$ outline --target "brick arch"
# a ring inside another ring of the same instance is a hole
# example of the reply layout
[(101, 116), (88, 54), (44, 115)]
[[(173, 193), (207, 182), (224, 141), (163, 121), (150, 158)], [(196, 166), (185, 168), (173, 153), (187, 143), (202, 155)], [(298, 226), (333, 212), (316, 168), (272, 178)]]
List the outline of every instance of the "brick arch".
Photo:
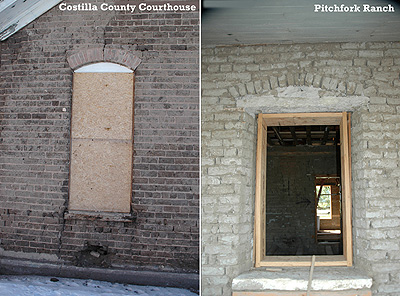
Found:
[(264, 80), (259, 80), (238, 84), (229, 88), (229, 93), (235, 98), (242, 96), (256, 94), (260, 94), (280, 88), (291, 86), (298, 86), (296, 87), (305, 86), (319, 88), (323, 90), (336, 92), (342, 96), (353, 95), (362, 95), (364, 90), (363, 84), (359, 83), (343, 81), (329, 77), (323, 77), (319, 75), (299, 73), (292, 74), (285, 74), (281, 76), (271, 76)]
[(138, 57), (128, 51), (120, 49), (99, 47), (86, 49), (70, 55), (66, 58), (70, 67), (74, 70), (88, 64), (99, 62), (111, 62), (119, 64), (128, 68), (134, 71), (140, 65), (141, 61)]

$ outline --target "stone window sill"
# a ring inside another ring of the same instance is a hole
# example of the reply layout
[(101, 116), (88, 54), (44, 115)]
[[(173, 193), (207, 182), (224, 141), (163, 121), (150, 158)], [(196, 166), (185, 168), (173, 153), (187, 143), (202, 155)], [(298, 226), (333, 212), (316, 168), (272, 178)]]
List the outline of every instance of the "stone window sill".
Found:
[[(266, 292), (293, 291), (307, 291), (309, 278), (310, 268), (296, 267), (286, 268), (258, 268), (240, 275), (233, 280), (232, 285), (233, 295), (246, 295), (250, 292), (256, 293), (261, 292), (265, 292), (258, 295), (270, 295)], [(311, 291), (325, 291), (329, 292), (334, 291), (359, 291), (364, 293), (363, 295), (369, 295), (372, 284), (372, 279), (364, 275), (353, 267), (315, 267), (311, 287)]]

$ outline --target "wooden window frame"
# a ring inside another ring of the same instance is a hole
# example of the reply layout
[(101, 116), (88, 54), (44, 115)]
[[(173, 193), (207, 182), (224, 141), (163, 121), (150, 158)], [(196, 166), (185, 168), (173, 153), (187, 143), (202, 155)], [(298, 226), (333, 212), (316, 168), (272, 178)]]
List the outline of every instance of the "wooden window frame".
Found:
[(258, 123), (256, 159), (256, 180), (254, 228), (254, 259), (255, 267), (270, 266), (311, 266), (312, 262), (312, 256), (266, 256), (266, 189), (267, 167), (267, 126), (325, 125), (340, 125), (340, 131), (341, 171), (342, 193), (343, 229), (343, 255), (316, 255), (315, 266), (352, 266), (353, 256), (352, 245), (352, 211), (351, 188), (351, 176), (350, 113), (344, 112), (340, 113), (297, 113), (275, 114), (258, 114)]

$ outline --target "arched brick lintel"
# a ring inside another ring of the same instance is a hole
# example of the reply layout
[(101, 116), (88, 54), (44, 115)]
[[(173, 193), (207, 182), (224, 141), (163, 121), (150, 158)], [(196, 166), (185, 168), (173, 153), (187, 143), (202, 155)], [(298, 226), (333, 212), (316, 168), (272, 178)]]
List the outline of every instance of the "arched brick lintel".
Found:
[(110, 62), (119, 64), (129, 68), (133, 71), (138, 67), (141, 61), (138, 57), (129, 52), (125, 50), (110, 48), (98, 47), (96, 48), (91, 48), (69, 55), (71, 56), (66, 57), (70, 67), (74, 70), (86, 65), (98, 62)]
[(373, 95), (377, 92), (376, 87), (363, 85), (362, 83), (351, 82), (333, 78), (327, 76), (323, 77), (318, 75), (299, 73), (294, 73), (292, 74), (286, 74), (279, 77), (275, 76), (271, 76), (263, 80), (252, 81), (245, 83), (239, 83), (234, 86), (231, 86), (228, 90), (229, 94), (234, 98), (249, 95), (256, 95), (275, 90), (279, 88), (283, 88), (291, 86), (296, 87), (306, 86), (310, 87), (319, 88), (323, 90), (335, 92), (344, 96), (355, 95)]

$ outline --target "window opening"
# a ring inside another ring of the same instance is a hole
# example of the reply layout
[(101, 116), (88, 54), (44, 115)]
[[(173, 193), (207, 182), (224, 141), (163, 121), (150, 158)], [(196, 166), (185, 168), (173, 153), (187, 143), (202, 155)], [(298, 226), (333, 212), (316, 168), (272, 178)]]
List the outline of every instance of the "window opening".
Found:
[[(342, 254), (340, 236), (338, 242), (332, 242), (323, 244), (316, 238), (322, 236), (320, 227), (321, 219), (331, 219), (331, 186), (328, 179), (313, 176), (319, 175), (336, 174), (339, 168), (338, 164), (340, 157), (340, 152), (337, 148), (340, 143), (336, 138), (339, 134), (339, 126), (308, 125), (306, 126), (276, 126), (268, 127), (270, 141), (267, 146), (267, 171), (266, 214), (267, 218), (266, 225), (266, 255), (323, 255)], [(317, 197), (315, 197), (317, 188)]]
[(317, 203), (316, 201), (317, 209), (317, 217), (319, 217), (319, 219), (332, 219), (332, 201), (331, 197), (332, 193), (331, 189), (331, 185), (317, 185), (316, 188)]
[[(257, 154), (255, 228), (255, 266), (297, 265), (304, 266), (310, 265), (311, 255), (317, 255), (317, 265), (352, 265), (351, 222), (349, 119), (347, 113), (301, 113), (297, 114), (259, 114)], [(346, 199), (342, 203), (342, 190)]]
[(316, 203), (317, 207), (316, 212), (316, 219), (317, 223), (316, 228), (316, 241), (319, 246), (323, 245), (327, 254), (342, 254), (342, 220), (340, 178), (339, 176), (318, 176), (315, 178), (316, 190)]
[(134, 90), (134, 71), (120, 65), (109, 63), (98, 63), (82, 67), (74, 72), (73, 81), (72, 115), (71, 120), (71, 154), (69, 200), (69, 210), (78, 211), (108, 212), (129, 213), (131, 208), (132, 184), (133, 138)]

